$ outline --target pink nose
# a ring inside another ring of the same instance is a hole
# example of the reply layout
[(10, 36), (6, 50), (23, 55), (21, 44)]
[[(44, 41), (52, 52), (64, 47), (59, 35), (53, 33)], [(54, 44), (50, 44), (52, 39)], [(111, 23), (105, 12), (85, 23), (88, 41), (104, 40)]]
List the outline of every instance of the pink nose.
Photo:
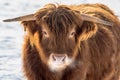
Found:
[(52, 56), (51, 56), (53, 61), (57, 61), (64, 62), (67, 56), (66, 54), (52, 54)]

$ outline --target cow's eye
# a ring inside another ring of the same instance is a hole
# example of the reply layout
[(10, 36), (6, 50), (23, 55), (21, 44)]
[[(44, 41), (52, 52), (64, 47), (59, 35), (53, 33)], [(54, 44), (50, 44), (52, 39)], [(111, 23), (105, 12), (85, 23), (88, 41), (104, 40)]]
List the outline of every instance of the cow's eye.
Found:
[(48, 35), (47, 31), (43, 30), (42, 33), (44, 37), (49, 37), (49, 33)]
[(71, 38), (75, 36), (76, 32), (74, 31), (72, 31), (69, 36), (69, 38)]

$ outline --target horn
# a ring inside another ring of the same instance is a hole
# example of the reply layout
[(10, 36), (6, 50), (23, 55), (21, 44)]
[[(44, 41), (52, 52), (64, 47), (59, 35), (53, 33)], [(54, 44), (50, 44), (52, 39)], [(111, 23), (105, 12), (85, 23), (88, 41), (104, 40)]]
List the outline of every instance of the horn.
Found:
[(81, 14), (81, 17), (83, 21), (89, 21), (97, 23), (106, 25), (111, 26), (114, 24), (107, 21), (103, 20), (96, 17), (87, 15), (85, 14)]
[(31, 14), (27, 15), (14, 18), (3, 20), (3, 22), (8, 22), (21, 21), (29, 21), (36, 20), (35, 16), (33, 15), (35, 14)]

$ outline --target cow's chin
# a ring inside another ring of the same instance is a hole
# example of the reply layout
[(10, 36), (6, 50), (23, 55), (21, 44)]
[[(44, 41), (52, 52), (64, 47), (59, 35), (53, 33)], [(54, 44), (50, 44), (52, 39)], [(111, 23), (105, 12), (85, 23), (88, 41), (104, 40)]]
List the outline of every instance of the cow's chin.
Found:
[(52, 61), (50, 58), (48, 61), (48, 66), (50, 70), (50, 71), (55, 72), (60, 72), (66, 69), (66, 67), (71, 66), (73, 62), (73, 60), (69, 58), (68, 58), (64, 61), (66, 62), (58, 61)]

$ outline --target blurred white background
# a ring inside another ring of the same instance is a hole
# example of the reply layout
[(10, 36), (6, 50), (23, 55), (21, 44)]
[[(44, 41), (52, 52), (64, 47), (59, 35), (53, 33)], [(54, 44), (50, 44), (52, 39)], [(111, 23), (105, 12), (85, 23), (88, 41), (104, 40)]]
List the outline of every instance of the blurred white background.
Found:
[(22, 63), (21, 58), (22, 48), (22, 44), (24, 36), (24, 31), (22, 27), (19, 23), (15, 22), (11, 23), (3, 23), (2, 20), (8, 18), (10, 18), (27, 14), (32, 13), (33, 13), (37, 10), (45, 5), (45, 4), (50, 3), (67, 4), (75, 4), (92, 3), (101, 3), (105, 4), (111, 8), (115, 13), (116, 15), (120, 16), (120, 0), (0, 0), (0, 80), (25, 80), (22, 73)]

